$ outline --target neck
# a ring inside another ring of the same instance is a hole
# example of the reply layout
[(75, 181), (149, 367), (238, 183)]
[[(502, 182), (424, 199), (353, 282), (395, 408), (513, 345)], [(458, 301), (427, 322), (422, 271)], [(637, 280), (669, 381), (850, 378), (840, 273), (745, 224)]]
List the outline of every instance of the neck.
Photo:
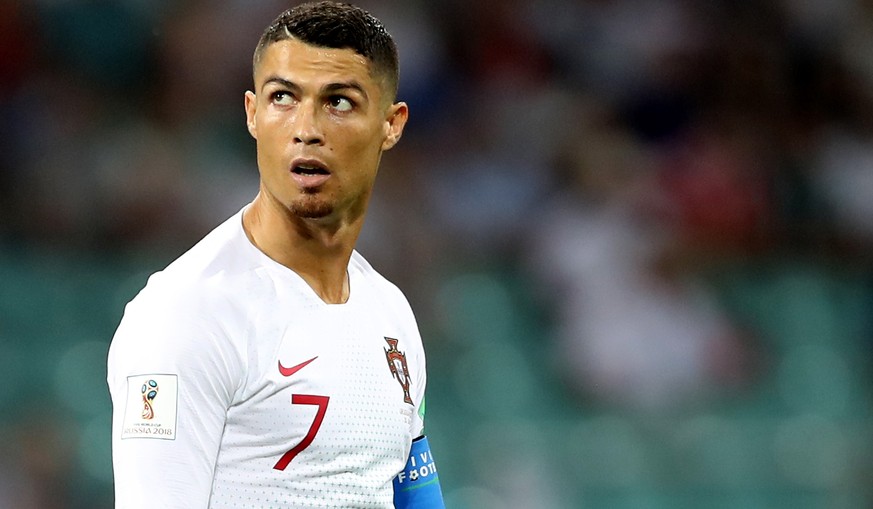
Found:
[(300, 275), (322, 300), (330, 305), (347, 302), (350, 292), (347, 270), (352, 251), (361, 227), (360, 223), (338, 224), (300, 218), (292, 215), (285, 209), (269, 204), (261, 192), (243, 214), (243, 227), (249, 239), (255, 246), (269, 257)]

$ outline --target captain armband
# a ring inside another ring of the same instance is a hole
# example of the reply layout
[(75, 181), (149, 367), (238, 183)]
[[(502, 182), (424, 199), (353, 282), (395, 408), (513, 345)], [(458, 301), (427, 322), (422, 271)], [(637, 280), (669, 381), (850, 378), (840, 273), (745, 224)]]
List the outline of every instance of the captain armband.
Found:
[(437, 472), (426, 436), (422, 436), (413, 441), (406, 467), (394, 478), (394, 504), (397, 509), (445, 509)]

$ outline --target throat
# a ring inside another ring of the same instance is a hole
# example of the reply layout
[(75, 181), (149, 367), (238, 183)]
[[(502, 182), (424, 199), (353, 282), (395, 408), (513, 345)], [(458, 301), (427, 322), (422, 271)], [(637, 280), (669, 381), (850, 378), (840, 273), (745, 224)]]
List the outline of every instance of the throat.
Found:
[(329, 284), (323, 281), (316, 280), (312, 280), (301, 273), (301, 276), (307, 283), (316, 295), (326, 304), (332, 305), (339, 304), (343, 304), (347, 303), (350, 297), (350, 278), (347, 270), (339, 283)]
[(323, 218), (305, 218), (291, 210), (284, 209), (279, 203), (265, 200), (264, 195), (259, 195), (243, 214), (243, 228), (251, 244), (269, 258), (299, 275), (319, 299), (329, 304), (341, 304), (348, 301), (350, 294), (350, 286), (348, 268), (358, 230), (347, 225), (335, 225)]

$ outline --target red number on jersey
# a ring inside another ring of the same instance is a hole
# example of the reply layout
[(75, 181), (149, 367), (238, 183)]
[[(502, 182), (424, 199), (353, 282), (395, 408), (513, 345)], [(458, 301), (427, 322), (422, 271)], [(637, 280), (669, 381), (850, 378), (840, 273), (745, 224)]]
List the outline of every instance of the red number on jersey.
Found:
[(294, 458), (298, 454), (309, 446), (314, 439), (323, 421), (330, 398), (326, 396), (308, 395), (292, 394), (292, 404), (315, 405), (319, 407), (314, 419), (305, 437), (298, 444), (283, 455), (273, 468), (279, 470), (284, 470)]

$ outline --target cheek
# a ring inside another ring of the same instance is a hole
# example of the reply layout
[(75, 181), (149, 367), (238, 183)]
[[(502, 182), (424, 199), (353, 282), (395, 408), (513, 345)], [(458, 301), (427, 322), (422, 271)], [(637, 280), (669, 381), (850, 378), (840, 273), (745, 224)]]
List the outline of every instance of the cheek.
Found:
[(328, 149), (345, 159), (350, 163), (368, 161), (380, 151), (381, 141), (380, 135), (370, 128), (362, 128), (359, 126), (336, 126), (334, 131), (326, 134)]
[(256, 143), (259, 159), (266, 160), (272, 160), (282, 157), (288, 144), (284, 133), (289, 132), (274, 118), (265, 117), (258, 120), (258, 135)]
[(369, 126), (365, 129), (363, 129), (359, 132), (358, 137), (362, 151), (375, 152), (381, 152), (381, 147), (385, 137), (381, 126)]

